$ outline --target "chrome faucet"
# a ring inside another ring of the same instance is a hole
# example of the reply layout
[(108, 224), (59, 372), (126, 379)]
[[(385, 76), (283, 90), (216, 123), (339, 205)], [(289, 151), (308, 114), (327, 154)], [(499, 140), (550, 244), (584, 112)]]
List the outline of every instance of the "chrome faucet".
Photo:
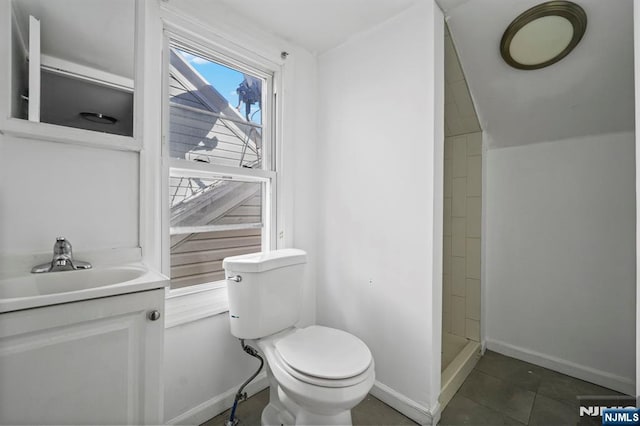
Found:
[(62, 237), (58, 237), (53, 248), (53, 257), (51, 262), (35, 266), (31, 270), (32, 273), (42, 273), (49, 272), (66, 271), (82, 269), (90, 269), (92, 266), (89, 262), (77, 261), (73, 259), (72, 250), (72, 246), (66, 238)]

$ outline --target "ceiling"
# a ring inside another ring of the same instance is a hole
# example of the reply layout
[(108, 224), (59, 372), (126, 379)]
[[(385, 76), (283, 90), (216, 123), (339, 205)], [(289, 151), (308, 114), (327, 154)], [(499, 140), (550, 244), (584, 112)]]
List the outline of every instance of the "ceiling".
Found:
[(447, 17), (449, 28), (471, 91), (482, 128), (489, 135), (489, 148), (511, 146), (591, 135), (634, 130), (634, 73), (633, 0), (604, 1), (600, 0), (574, 0), (587, 12), (588, 24), (585, 36), (573, 52), (557, 63), (546, 68), (533, 71), (516, 70), (508, 66), (500, 56), (499, 45), (502, 34), (511, 21), (523, 11), (541, 2), (534, 0), (437, 0)]
[[(447, 17), (449, 27), (463, 67), (483, 130), (489, 135), (489, 147), (501, 147), (590, 135), (634, 130), (633, 0), (574, 0), (585, 9), (589, 20), (586, 33), (582, 41), (570, 55), (552, 66), (537, 71), (523, 71), (510, 68), (500, 57), (499, 42), (504, 30), (514, 18), (541, 0), (437, 0)], [(52, 0), (13, 0), (25, 35), (28, 14), (41, 18), (43, 53), (66, 60), (133, 79), (133, 33), (134, 13), (132, 0), (65, 0), (65, 7)], [(266, 31), (315, 53), (322, 53), (406, 10), (418, 0), (213, 0), (209, 6), (216, 3), (247, 19), (259, 30)], [(191, 3), (202, 8), (203, 0), (182, 0), (176, 4)]]
[(354, 35), (385, 21), (414, 4), (418, 0), (268, 0), (218, 0), (230, 9), (254, 22), (261, 30), (269, 32), (306, 49), (314, 53), (321, 53), (339, 45)]
[(134, 75), (134, 39), (135, 3), (130, 0), (64, 0), (64, 2), (48, 0), (12, 0), (24, 42), (28, 45), (28, 30), (29, 14), (41, 20), (41, 45), (42, 53), (61, 59), (132, 79)]

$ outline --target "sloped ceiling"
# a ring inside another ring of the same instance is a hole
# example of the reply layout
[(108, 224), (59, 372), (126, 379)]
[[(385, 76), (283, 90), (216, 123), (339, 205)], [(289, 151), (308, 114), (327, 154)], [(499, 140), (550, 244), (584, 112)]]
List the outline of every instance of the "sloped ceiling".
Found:
[(633, 0), (576, 0), (585, 10), (588, 16), (588, 26), (584, 38), (572, 53), (559, 62), (541, 70), (523, 71), (510, 68), (500, 57), (499, 43), (504, 31), (511, 21), (522, 12), (541, 2), (529, 0), (437, 0), (447, 18), (450, 31), (472, 94), (482, 128), (489, 136), (489, 148), (511, 146), (590, 135), (634, 130)]

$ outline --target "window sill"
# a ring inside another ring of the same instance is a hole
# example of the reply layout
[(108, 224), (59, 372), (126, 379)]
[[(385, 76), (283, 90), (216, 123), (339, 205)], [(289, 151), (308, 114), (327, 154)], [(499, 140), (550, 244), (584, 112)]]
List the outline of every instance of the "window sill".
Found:
[(220, 314), (228, 311), (228, 302), (226, 284), (223, 280), (217, 282), (175, 290), (168, 291), (165, 303), (165, 329), (170, 328)]
[(14, 118), (8, 118), (3, 121), (1, 125), (0, 133), (16, 137), (86, 146), (90, 147), (114, 150), (139, 152), (142, 149), (140, 143), (131, 137), (88, 130), (68, 127)]

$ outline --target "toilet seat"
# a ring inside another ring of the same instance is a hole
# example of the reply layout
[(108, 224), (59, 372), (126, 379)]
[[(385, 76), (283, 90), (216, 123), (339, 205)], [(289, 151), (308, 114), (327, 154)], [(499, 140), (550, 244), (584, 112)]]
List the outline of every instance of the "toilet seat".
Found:
[(343, 379), (325, 379), (304, 374), (287, 364), (275, 350), (273, 353), (274, 361), (287, 373), (295, 379), (307, 384), (329, 388), (345, 388), (356, 385), (366, 380), (369, 376), (373, 367), (373, 362), (371, 362), (367, 369), (362, 373), (354, 377)]
[[(317, 327), (322, 330), (313, 330), (311, 334), (322, 333), (320, 337), (327, 347), (350, 347), (355, 355), (343, 355), (350, 360), (357, 360), (348, 363), (353, 367), (337, 370), (326, 357), (323, 362), (317, 360), (312, 368), (287, 351), (289, 346), (295, 346), (301, 355), (317, 349), (323, 355), (332, 355), (331, 350), (314, 346), (311, 342), (312, 335), (303, 332), (307, 329), (290, 328), (256, 341), (258, 348), (264, 355), (267, 366), (267, 372), (272, 388), (280, 390), (277, 404), (282, 403), (281, 409), (292, 413), (296, 420), (300, 417), (300, 424), (351, 424), (350, 410), (366, 397), (375, 380), (375, 369), (374, 360), (369, 350), (360, 350), (354, 340), (367, 347), (356, 337), (344, 332), (348, 336), (336, 337), (341, 331), (322, 327)], [(320, 375), (337, 377), (355, 374), (354, 376), (340, 379), (330, 379), (303, 373), (300, 368)], [(280, 424), (284, 422), (272, 419), (263, 424)], [(288, 361), (283, 358), (282, 351), (288, 357)]]
[(274, 345), (274, 354), (284, 369), (297, 379), (310, 384), (326, 387), (342, 387), (353, 386), (367, 379), (372, 360), (371, 353), (367, 346), (358, 338), (341, 330), (319, 326), (311, 326), (304, 329), (299, 329), (276, 341)]

